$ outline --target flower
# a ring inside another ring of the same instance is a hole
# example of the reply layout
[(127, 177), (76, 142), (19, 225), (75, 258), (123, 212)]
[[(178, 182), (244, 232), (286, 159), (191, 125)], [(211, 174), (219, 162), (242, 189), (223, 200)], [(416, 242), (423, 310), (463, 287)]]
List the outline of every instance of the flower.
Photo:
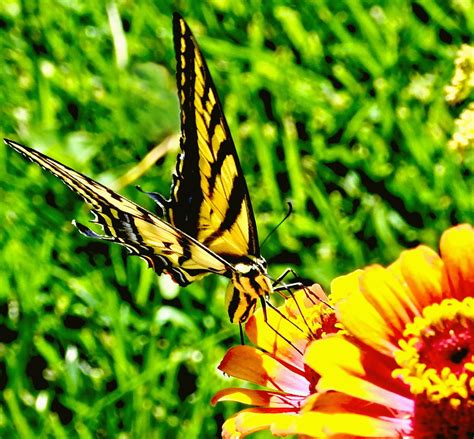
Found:
[[(447, 230), (440, 239), (440, 255), (424, 245), (402, 253), (395, 263), (386, 268), (374, 265), (333, 280), (331, 287), (331, 302), (335, 307), (335, 312), (321, 304), (311, 304), (306, 300), (299, 310), (290, 299), (280, 310), (281, 314), (270, 312), (268, 321), (281, 335), (276, 335), (263, 320), (261, 312), (247, 324), (246, 330), (250, 338), (260, 349), (242, 346), (229, 350), (219, 368), (234, 376), (268, 388), (268, 390), (226, 389), (215, 395), (213, 402), (229, 400), (251, 404), (257, 407), (241, 411), (225, 422), (222, 435), (227, 438), (237, 438), (262, 429), (269, 429), (275, 435), (298, 434), (303, 437), (359, 438), (363, 437), (438, 438), (469, 438), (474, 436), (474, 232), (470, 225), (460, 225)], [(306, 298), (299, 292), (298, 303)]]
[(264, 389), (230, 388), (218, 392), (212, 399), (212, 404), (222, 401), (235, 401), (254, 406), (236, 414), (223, 424), (223, 437), (228, 438), (242, 437), (258, 430), (269, 429), (275, 434), (286, 431), (295, 421), (306, 399), (314, 393), (319, 376), (305, 361), (304, 354), (310, 343), (338, 330), (334, 310), (327, 304), (328, 298), (317, 284), (311, 287), (297, 292), (280, 307), (276, 309), (266, 307), (267, 322), (262, 308), (258, 310), (246, 325), (246, 332), (251, 342), (260, 348), (242, 345), (231, 348), (226, 354), (218, 368), (225, 373), (265, 388)]
[[(323, 431), (325, 437), (339, 437), (346, 434), (357, 437), (462, 438), (474, 437), (474, 229), (468, 225), (461, 225), (445, 231), (440, 242), (440, 255), (425, 246), (403, 252), (395, 263), (387, 268), (371, 266), (334, 280), (332, 286), (332, 291), (336, 298), (336, 315), (347, 332), (315, 341), (307, 348), (305, 360), (320, 376), (314, 397), (306, 402), (304, 409), (312, 413), (315, 431)], [(298, 433), (311, 434), (309, 429), (299, 428)]]
[(453, 105), (458, 103), (467, 98), (474, 88), (474, 46), (463, 44), (456, 54), (455, 67), (455, 71), (450, 85), (446, 86), (445, 89), (446, 99), (449, 104)]
[(448, 147), (453, 150), (461, 150), (469, 148), (474, 148), (474, 102), (471, 102), (463, 111), (460, 115), (455, 121), (455, 131), (452, 137), (448, 143)]

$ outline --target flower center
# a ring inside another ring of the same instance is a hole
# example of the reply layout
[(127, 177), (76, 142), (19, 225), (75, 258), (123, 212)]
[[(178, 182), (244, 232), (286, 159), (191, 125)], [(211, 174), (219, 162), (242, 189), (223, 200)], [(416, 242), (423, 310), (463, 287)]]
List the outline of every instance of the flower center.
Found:
[(337, 321), (337, 318), (333, 310), (323, 303), (319, 303), (309, 308), (305, 309), (304, 316), (298, 315), (295, 322), (299, 327), (307, 330), (311, 339), (316, 340), (321, 338), (329, 334), (338, 332), (341, 328)]
[(447, 299), (438, 304), (432, 304), (424, 309), (421, 317), (416, 317), (412, 323), (408, 324), (399, 343), (400, 349), (393, 354), (399, 367), (392, 372), (392, 376), (401, 380), (410, 386), (410, 390), (415, 396), (415, 415), (413, 419), (414, 437), (420, 437), (427, 432), (440, 432), (440, 437), (462, 437), (466, 434), (474, 434), (474, 297), (467, 297), (461, 301), (454, 299)]

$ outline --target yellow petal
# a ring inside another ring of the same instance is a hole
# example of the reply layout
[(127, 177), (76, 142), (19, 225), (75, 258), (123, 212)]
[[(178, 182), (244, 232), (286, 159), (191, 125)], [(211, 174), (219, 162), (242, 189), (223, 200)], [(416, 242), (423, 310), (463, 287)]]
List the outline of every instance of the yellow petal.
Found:
[(380, 405), (359, 400), (337, 392), (331, 392), (316, 396), (312, 410), (301, 412), (296, 415), (276, 416), (270, 426), (271, 433), (280, 436), (297, 433), (299, 438), (322, 437), (348, 438), (363, 437), (399, 437), (399, 433), (410, 430), (409, 417), (402, 418), (399, 413)]
[[(387, 321), (389, 317), (380, 313), (380, 305), (378, 310), (374, 305), (374, 300), (370, 295), (371, 293), (378, 294), (385, 294), (385, 291), (378, 291), (377, 286), (381, 287), (385, 282), (385, 270), (380, 267), (369, 267), (368, 269), (339, 278), (332, 283), (338, 294), (344, 286), (355, 288), (355, 284), (359, 283), (359, 290), (339, 300), (336, 304), (336, 314), (338, 319), (346, 329), (362, 341), (370, 345), (378, 348), (381, 352), (390, 353), (397, 348), (395, 334), (396, 332), (392, 325), (387, 325)], [(368, 273), (369, 269), (377, 270), (374, 274)], [(376, 284), (367, 286), (367, 280)], [(393, 315), (393, 310), (388, 312)], [(385, 286), (384, 290), (388, 290)]]
[(238, 439), (242, 437), (244, 437), (241, 433), (237, 431), (235, 423), (236, 423), (236, 416), (238, 415), (234, 415), (226, 420), (223, 424), (222, 427), (222, 438), (225, 439)]
[(228, 388), (220, 391), (215, 394), (210, 403), (214, 406), (217, 402), (230, 401), (238, 402), (259, 407), (285, 408), (289, 408), (293, 410), (297, 407), (299, 407), (304, 397), (291, 395), (283, 393), (263, 390), (256, 390), (240, 388)]
[[(306, 333), (304, 328), (299, 329), (268, 306), (267, 311), (267, 323), (264, 319), (263, 310), (260, 309), (250, 318), (245, 327), (246, 333), (252, 343), (267, 352), (274, 354), (280, 360), (288, 363), (303, 373), (304, 369), (303, 358), (301, 352), (304, 352), (306, 346), (309, 341), (309, 337)], [(283, 337), (290, 341), (293, 345), (292, 347)]]
[(352, 294), (360, 291), (360, 276), (363, 272), (363, 270), (356, 270), (346, 275), (340, 276), (335, 279), (331, 282), (331, 298), (335, 304), (340, 301), (345, 299)]
[(435, 302), (438, 303), (444, 299), (442, 284), (443, 262), (437, 253), (425, 246), (420, 246), (414, 249), (402, 252), (399, 259), (388, 268), (393, 272), (398, 271), (402, 279), (406, 282), (408, 287), (406, 293), (410, 300), (416, 307), (416, 311), (412, 310), (415, 315), (420, 315), (423, 308)]
[(446, 276), (444, 280), (444, 285), (451, 293), (451, 297), (461, 300), (465, 297), (473, 294), (474, 288), (474, 232), (473, 227), (467, 224), (463, 224), (449, 229), (443, 233), (440, 242), (440, 250), (442, 258), (445, 264)]
[(340, 335), (335, 335), (314, 342), (307, 348), (305, 360), (321, 377), (317, 385), (318, 392), (333, 391), (338, 391), (362, 400), (383, 405), (398, 410), (410, 410), (413, 406), (408, 387), (400, 381), (392, 378), (391, 373), (396, 366), (393, 358), (383, 355), (375, 350), (367, 347), (357, 345), (357, 340), (349, 339)]
[[(347, 438), (395, 438), (400, 437), (401, 428), (408, 427), (401, 422), (394, 419), (381, 419), (369, 416), (351, 413), (328, 414), (319, 412), (309, 412), (303, 414), (296, 419), (293, 427), (293, 431), (289, 430), (288, 434), (295, 433), (312, 437), (325, 438), (334, 437), (340, 439)], [(274, 431), (279, 425), (275, 423)]]
[(289, 425), (292, 425), (298, 417), (298, 415), (294, 413), (282, 412), (278, 410), (262, 409), (246, 409), (238, 413), (233, 417), (227, 420), (223, 425), (222, 437), (228, 439), (237, 439), (262, 430), (269, 429), (276, 435), (286, 435), (283, 433), (273, 432), (273, 425), (276, 423), (281, 423)]

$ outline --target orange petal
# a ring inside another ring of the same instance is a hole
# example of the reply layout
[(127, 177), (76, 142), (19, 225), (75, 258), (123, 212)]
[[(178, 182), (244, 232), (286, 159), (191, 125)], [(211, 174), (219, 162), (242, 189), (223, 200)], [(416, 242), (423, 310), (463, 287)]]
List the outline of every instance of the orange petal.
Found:
[(228, 388), (220, 391), (215, 394), (210, 403), (214, 406), (217, 402), (230, 401), (238, 402), (259, 407), (286, 408), (293, 410), (299, 408), (304, 397), (289, 395), (284, 393), (261, 390), (256, 390), (240, 388)]
[(466, 297), (473, 294), (474, 288), (474, 232), (473, 227), (467, 224), (463, 224), (449, 229), (443, 233), (440, 242), (440, 250), (442, 258), (445, 264), (446, 276), (444, 280), (444, 287), (451, 292), (451, 297), (461, 300)]
[(396, 366), (393, 358), (384, 355), (371, 348), (356, 345), (356, 339), (349, 339), (340, 335), (335, 335), (313, 342), (307, 349), (305, 359), (308, 365), (321, 375), (317, 388), (318, 392), (333, 390), (341, 392), (371, 403), (376, 403), (402, 411), (410, 411), (413, 407), (413, 403), (409, 396), (409, 388), (400, 381), (392, 378), (391, 373)]
[(222, 371), (234, 377), (276, 390), (304, 396), (309, 394), (309, 383), (307, 379), (296, 371), (291, 370), (274, 358), (267, 354), (252, 347), (241, 345), (229, 349), (224, 358), (218, 367)]

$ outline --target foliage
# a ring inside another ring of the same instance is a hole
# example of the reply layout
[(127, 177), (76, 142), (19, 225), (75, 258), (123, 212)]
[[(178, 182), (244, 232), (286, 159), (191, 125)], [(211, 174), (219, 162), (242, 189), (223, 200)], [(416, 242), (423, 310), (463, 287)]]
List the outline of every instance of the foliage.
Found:
[[(290, 265), (303, 277), (327, 286), (332, 278), (367, 263), (389, 263), (401, 250), (421, 242), (435, 246), (442, 231), (452, 224), (473, 220), (472, 155), (463, 157), (445, 147), (464, 104), (449, 109), (442, 90), (452, 76), (455, 52), (474, 32), (473, 16), (468, 14), (470, 1), (364, 1), (246, 2), (242, 1), (178, 2), (63, 0), (6, 0), (0, 3), (0, 100), (0, 134), (29, 145), (105, 183), (112, 183), (140, 161), (152, 148), (179, 130), (178, 103), (175, 91), (171, 20), (173, 10), (181, 12), (195, 33), (211, 69), (241, 157), (262, 239), (286, 213), (286, 201), (292, 200), (295, 212), (262, 249), (274, 277)], [(236, 410), (228, 406), (209, 407), (210, 396), (230, 382), (215, 369), (227, 348), (238, 343), (238, 328), (229, 324), (223, 304), (225, 280), (211, 276), (180, 292), (122, 249), (85, 239), (69, 224), (72, 217), (87, 221), (87, 210), (79, 199), (56, 179), (0, 145), (0, 343), (0, 437), (214, 437), (224, 417)], [(177, 154), (171, 151), (135, 183), (167, 195)], [(120, 192), (153, 210), (153, 204), (131, 185)]]

